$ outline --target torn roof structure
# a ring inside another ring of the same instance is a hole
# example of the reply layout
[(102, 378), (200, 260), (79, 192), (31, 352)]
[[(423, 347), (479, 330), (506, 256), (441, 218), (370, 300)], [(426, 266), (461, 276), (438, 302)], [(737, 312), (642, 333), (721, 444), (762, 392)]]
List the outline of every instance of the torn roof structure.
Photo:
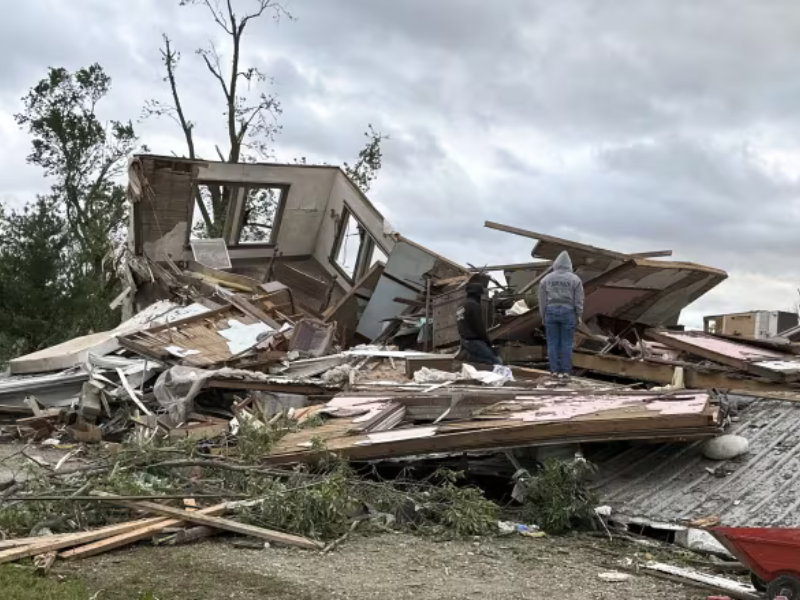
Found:
[[(485, 227), (537, 240), (531, 255), (537, 259), (553, 260), (563, 251), (567, 251), (572, 259), (574, 270), (584, 283), (586, 296), (584, 314), (586, 320), (600, 314), (624, 321), (651, 326), (667, 326), (676, 325), (683, 309), (726, 279), (727, 273), (719, 269), (693, 263), (658, 260), (654, 258), (672, 255), (670, 251), (662, 251), (625, 254), (518, 228), (487, 222)], [(540, 326), (540, 322), (529, 317), (516, 319), (502, 325), (492, 333), (492, 339), (516, 339), (529, 335), (530, 330)], [(530, 291), (535, 291), (535, 279), (528, 284)]]

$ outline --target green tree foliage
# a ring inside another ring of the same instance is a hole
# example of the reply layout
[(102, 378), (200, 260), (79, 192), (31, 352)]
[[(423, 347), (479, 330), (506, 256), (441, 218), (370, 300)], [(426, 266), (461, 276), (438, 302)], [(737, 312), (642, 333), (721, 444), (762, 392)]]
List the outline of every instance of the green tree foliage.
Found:
[(123, 238), (127, 209), (125, 191), (120, 181), (129, 154), (136, 148), (137, 140), (131, 122), (103, 121), (97, 115), (97, 107), (110, 91), (111, 80), (98, 64), (72, 72), (54, 67), (23, 99), (23, 109), (15, 120), (32, 135), (32, 151), (28, 158), (29, 163), (39, 166), (52, 183), (50, 192), (20, 211), (5, 209), (0, 215), (0, 360), (63, 341), (77, 335), (112, 328), (120, 317), (107, 305), (120, 291), (115, 262), (116, 251)]
[(0, 211), (0, 358), (5, 358), (30, 351), (58, 340), (63, 334), (64, 312), (69, 295), (66, 273), (68, 269), (67, 250), (69, 242), (65, 220), (60, 216), (52, 200), (42, 197), (21, 211)]
[(23, 99), (23, 111), (16, 116), (17, 123), (31, 133), (33, 150), (28, 157), (29, 163), (42, 167), (45, 175), (53, 180), (52, 195), (58, 207), (64, 210), (74, 249), (98, 278), (103, 270), (103, 261), (119, 237), (128, 210), (124, 189), (118, 179), (123, 173), (127, 158), (137, 146), (137, 139), (131, 122), (112, 121), (103, 125), (96, 112), (97, 106), (110, 90), (111, 79), (98, 64), (71, 73), (62, 68), (50, 68), (48, 74)]
[(381, 143), (390, 137), (375, 130), (371, 123), (364, 134), (368, 139), (366, 146), (361, 150), (358, 156), (358, 160), (352, 165), (345, 162), (344, 167), (345, 172), (351, 179), (365, 194), (370, 190), (372, 183), (377, 177), (382, 165), (382, 152)]

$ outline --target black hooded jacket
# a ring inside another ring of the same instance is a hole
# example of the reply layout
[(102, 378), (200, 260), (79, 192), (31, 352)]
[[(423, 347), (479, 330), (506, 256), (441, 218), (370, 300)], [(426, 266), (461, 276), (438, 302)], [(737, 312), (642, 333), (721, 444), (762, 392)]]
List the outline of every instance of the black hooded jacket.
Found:
[(467, 298), (465, 302), (457, 311), (457, 320), (459, 335), (462, 340), (479, 340), (490, 343), (483, 320), (481, 304), (481, 299), (483, 291), (483, 286), (479, 284), (468, 284), (466, 290), (467, 294)]

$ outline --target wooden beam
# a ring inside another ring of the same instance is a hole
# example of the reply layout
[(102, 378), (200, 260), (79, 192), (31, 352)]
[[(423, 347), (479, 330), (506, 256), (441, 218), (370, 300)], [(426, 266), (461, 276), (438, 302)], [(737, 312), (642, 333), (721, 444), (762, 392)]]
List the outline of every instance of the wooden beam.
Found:
[(393, 301), (401, 304), (418, 308), (425, 307), (425, 302), (420, 301), (416, 300), (412, 300), (399, 297), (397, 297), (393, 299)]
[(135, 509), (176, 518), (181, 520), (241, 534), (267, 540), (271, 542), (315, 550), (321, 550), (324, 545), (309, 538), (293, 535), (245, 524), (219, 517), (201, 514), (198, 510), (194, 512), (150, 502), (128, 502), (120, 499), (119, 504)]
[(143, 520), (133, 521), (99, 529), (47, 540), (40, 543), (35, 542), (29, 545), (0, 552), (0, 564), (46, 553), (107, 538), (166, 520), (162, 518), (152, 518)]
[(629, 256), (636, 258), (645, 258), (666, 257), (670, 257), (674, 254), (672, 250), (662, 250), (660, 251), (654, 251), (638, 253), (631, 253)]
[(280, 330), (281, 324), (277, 322), (259, 307), (253, 304), (244, 297), (235, 294), (229, 297), (230, 303), (243, 312), (261, 321), (270, 327), (276, 332)]
[[(93, 556), (140, 541), (149, 539), (154, 535), (170, 527), (179, 527), (186, 524), (183, 520), (177, 519), (161, 518), (156, 522), (122, 534), (78, 547), (62, 553), (60, 557), (64, 559), (71, 560)], [(218, 515), (223, 514), (228, 506), (227, 502), (202, 509), (196, 512), (206, 515)]]
[(626, 260), (631, 257), (625, 254), (588, 245), (540, 233), (488, 221), (486, 221), (484, 226), (488, 228), (497, 230), (540, 241), (566, 246), (586, 253), (603, 255), (609, 258), (620, 260)]
[(213, 280), (216, 280), (237, 290), (247, 292), (254, 293), (258, 288), (260, 283), (252, 278), (231, 272), (221, 271), (201, 264), (194, 261), (188, 261), (187, 267), (188, 271), (207, 276)]
[(643, 258), (666, 257), (672, 256), (673, 252), (670, 250), (665, 250), (626, 254), (597, 247), (541, 233), (504, 225), (488, 221), (486, 221), (484, 226), (488, 228), (497, 230), (541, 241), (573, 248), (580, 251), (592, 254), (600, 254), (610, 258), (621, 260), (633, 258)]
[(385, 266), (383, 262), (379, 262), (374, 264), (360, 280), (354, 284), (350, 290), (332, 307), (328, 308), (323, 314), (323, 321), (328, 322), (333, 319), (334, 315), (357, 294), (359, 289), (363, 288), (370, 279), (375, 276), (380, 277), (383, 273)]
[[(674, 366), (647, 361), (634, 360), (610, 355), (586, 354), (577, 352), (572, 354), (574, 367), (604, 374), (628, 378), (664, 385), (671, 384), (674, 372)], [(695, 389), (718, 389), (750, 395), (756, 394), (789, 401), (800, 401), (800, 389), (796, 390), (783, 386), (751, 379), (732, 377), (723, 373), (708, 372), (684, 367), (684, 380), (687, 387)]]
[(521, 263), (498, 265), (490, 265), (482, 267), (472, 267), (469, 272), (476, 273), (490, 271), (512, 271), (531, 270), (550, 266), (553, 261), (545, 260), (540, 260), (542, 261), (527, 263)]

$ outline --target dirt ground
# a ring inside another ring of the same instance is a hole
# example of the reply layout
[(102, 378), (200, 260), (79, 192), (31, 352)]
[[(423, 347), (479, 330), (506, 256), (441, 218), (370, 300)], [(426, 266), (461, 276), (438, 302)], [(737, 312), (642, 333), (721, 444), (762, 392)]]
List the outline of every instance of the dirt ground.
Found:
[(439, 600), (479, 598), (577, 600), (593, 600), (667, 598), (671, 600), (697, 600), (709, 595), (646, 575), (635, 575), (621, 584), (602, 581), (597, 575), (614, 569), (616, 557), (630, 555), (638, 549), (616, 545), (594, 538), (525, 538), (520, 536), (478, 541), (439, 541), (399, 534), (386, 534), (381, 536), (354, 538), (329, 555), (279, 548), (251, 550), (232, 547), (230, 537), (179, 547), (142, 546), (56, 567), (58, 573), (81, 577), (97, 593), (95, 600), (138, 600), (144, 596), (160, 600), (281, 600), (412, 598), (419, 600)]

